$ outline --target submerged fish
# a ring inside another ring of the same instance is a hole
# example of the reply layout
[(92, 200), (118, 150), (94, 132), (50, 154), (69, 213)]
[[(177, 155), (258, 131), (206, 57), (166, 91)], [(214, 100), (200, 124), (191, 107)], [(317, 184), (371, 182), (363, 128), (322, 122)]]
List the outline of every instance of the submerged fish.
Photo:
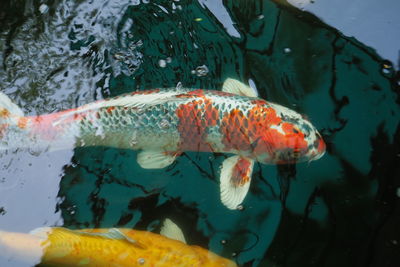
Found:
[(118, 267), (149, 266), (169, 267), (174, 266), (208, 266), (233, 267), (237, 266), (233, 261), (226, 259), (198, 246), (185, 245), (183, 234), (175, 224), (167, 219), (161, 232), (168, 237), (150, 232), (116, 228), (104, 229), (93, 229), (71, 230), (59, 227), (48, 227), (35, 229), (29, 234), (0, 231), (0, 257), (14, 257), (18, 260), (32, 264), (40, 264), (40, 266), (85, 266), (89, 267), (112, 266)]
[(90, 146), (107, 146), (140, 150), (137, 157), (138, 164), (144, 168), (163, 168), (173, 163), (177, 156), (186, 151), (218, 152), (236, 154), (223, 161), (220, 178), (221, 199), (224, 205), (231, 209), (237, 208), (247, 194), (255, 161), (267, 164), (284, 164), (315, 160), (321, 157), (325, 151), (325, 144), (320, 135), (312, 124), (295, 111), (259, 98), (251, 88), (233, 79), (227, 79), (221, 91), (174, 88), (166, 90), (157, 89), (148, 91), (140, 91), (88, 104), (77, 108), (56, 113), (37, 116), (23, 116), (22, 111), (3, 94), (0, 94), (0, 148), (7, 149), (19, 148), (56, 150), (67, 147)]

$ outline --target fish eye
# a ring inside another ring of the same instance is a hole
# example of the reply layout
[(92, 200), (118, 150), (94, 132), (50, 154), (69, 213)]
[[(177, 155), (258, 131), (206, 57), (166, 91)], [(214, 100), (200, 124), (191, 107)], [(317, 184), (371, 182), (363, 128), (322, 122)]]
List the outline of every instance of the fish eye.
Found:
[(303, 114), (301, 114), (302, 119), (309, 121), (309, 117), (307, 115)]

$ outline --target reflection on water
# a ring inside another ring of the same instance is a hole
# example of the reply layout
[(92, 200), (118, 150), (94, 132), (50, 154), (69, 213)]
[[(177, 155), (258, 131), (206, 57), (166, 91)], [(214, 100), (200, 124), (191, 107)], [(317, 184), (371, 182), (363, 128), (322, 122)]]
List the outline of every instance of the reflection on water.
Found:
[[(389, 61), (384, 61), (369, 48), (353, 39), (346, 38), (308, 13), (267, 1), (204, 1), (194, 2), (182, 1), (57, 1), (45, 4), (34, 1), (21, 4), (8, 2), (0, 15), (1, 90), (29, 115), (51, 113), (127, 92), (163, 87), (174, 89), (179, 82), (185, 88), (220, 89), (227, 76), (253, 83), (263, 99), (278, 103), (307, 115), (327, 143), (327, 153), (318, 161), (293, 165), (272, 165), (254, 164), (251, 187), (239, 210), (228, 210), (219, 200), (219, 183), (220, 167), (228, 155), (217, 153), (184, 152), (170, 167), (162, 169), (143, 169), (136, 162), (137, 152), (105, 146), (43, 153), (37, 156), (22, 151), (1, 155), (0, 229), (15, 232), (26, 232), (39, 226), (62, 226), (70, 228), (130, 228), (155, 232), (161, 221), (170, 217), (188, 234), (186, 243), (198, 245), (244, 266), (395, 266), (400, 260), (397, 251), (400, 237), (396, 227), (400, 222), (398, 217), (399, 159), (399, 75)], [(0, 260), (0, 266), (17, 266), (17, 259), (6, 257)]]

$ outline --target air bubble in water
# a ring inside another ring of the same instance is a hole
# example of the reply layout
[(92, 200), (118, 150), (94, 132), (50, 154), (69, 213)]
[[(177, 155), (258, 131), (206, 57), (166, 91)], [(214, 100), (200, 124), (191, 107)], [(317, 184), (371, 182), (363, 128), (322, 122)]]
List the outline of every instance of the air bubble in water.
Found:
[(176, 86), (177, 91), (178, 90), (182, 89), (183, 86), (181, 82), (178, 82)]
[[(194, 75), (195, 73), (198, 77), (205, 76), (208, 74), (209, 70), (207, 66), (206, 65), (202, 65), (197, 67), (196, 68), (194, 72)], [(193, 75), (193, 70), (192, 73)]]
[(291, 51), (291, 49), (289, 48), (284, 48), (284, 53), (290, 53)]
[(49, 9), (49, 8), (46, 4), (42, 4), (41, 6), (40, 4), (39, 11), (42, 15), (43, 14), (47, 13)]
[(165, 60), (161, 59), (160, 59), (158, 63), (161, 68), (165, 68), (167, 64), (167, 62)]

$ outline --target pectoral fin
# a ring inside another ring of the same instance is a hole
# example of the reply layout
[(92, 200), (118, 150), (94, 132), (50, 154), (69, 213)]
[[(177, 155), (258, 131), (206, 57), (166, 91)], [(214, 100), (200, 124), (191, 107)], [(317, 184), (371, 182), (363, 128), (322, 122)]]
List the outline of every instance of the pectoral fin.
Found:
[(247, 158), (239, 156), (233, 156), (224, 160), (222, 167), (220, 178), (220, 183), (221, 201), (227, 208), (232, 209), (237, 209), (238, 205), (242, 203), (249, 189), (253, 167), (254, 165), (254, 160)]
[(183, 233), (181, 229), (173, 222), (169, 219), (167, 217), (164, 222), (162, 227), (161, 228), (160, 234), (169, 238), (172, 239), (180, 241), (186, 244), (186, 241)]
[(173, 163), (176, 158), (177, 154), (170, 154), (163, 151), (144, 150), (140, 152), (139, 152), (137, 156), (137, 161), (140, 166), (145, 169), (160, 169), (168, 166)]
[(225, 81), (222, 88), (222, 91), (231, 93), (244, 96), (253, 97), (257, 97), (257, 92), (249, 86), (237, 80), (230, 78), (229, 78), (225, 80)]

